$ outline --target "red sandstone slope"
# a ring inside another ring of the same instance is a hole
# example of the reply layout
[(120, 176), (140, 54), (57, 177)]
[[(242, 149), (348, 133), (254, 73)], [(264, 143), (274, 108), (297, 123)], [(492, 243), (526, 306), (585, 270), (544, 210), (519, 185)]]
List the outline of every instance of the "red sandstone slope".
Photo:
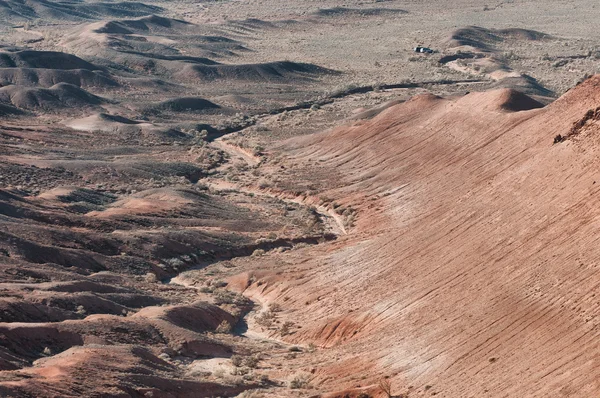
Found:
[[(473, 94), (451, 99), (422, 96), (388, 109), (373, 120), (289, 142), (284, 150), (291, 150), (297, 160), (322, 162), (321, 183), (336, 185), (325, 194), (340, 204), (358, 209), (358, 222), (347, 238), (330, 251), (315, 253), (314, 260), (294, 265), (299, 281), (282, 281), (275, 277), (263, 277), (269, 283), (247, 293), (276, 299), (285, 296), (297, 322), (305, 326), (289, 339), (328, 347), (316, 380), (333, 389), (374, 384), (379, 376), (392, 375), (397, 389), (413, 385), (415, 394), (436, 392), (441, 397), (560, 396), (594, 396), (600, 394), (600, 304), (597, 295), (600, 282), (600, 124), (591, 119), (577, 136), (553, 146), (554, 135), (569, 133), (573, 124), (600, 105), (600, 77), (593, 77), (546, 108), (513, 113), (510, 109), (523, 109), (510, 101), (530, 102), (507, 90)], [(328, 181), (325, 171), (335, 169), (341, 180)]]

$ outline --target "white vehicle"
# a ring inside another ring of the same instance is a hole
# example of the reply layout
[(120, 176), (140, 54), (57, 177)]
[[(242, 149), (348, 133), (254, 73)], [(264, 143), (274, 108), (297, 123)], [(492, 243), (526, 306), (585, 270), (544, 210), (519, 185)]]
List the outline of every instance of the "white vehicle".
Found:
[(414, 48), (414, 51), (418, 53), (426, 53), (431, 54), (429, 53), (434, 53), (434, 50), (431, 49), (426, 47), (418, 46)]

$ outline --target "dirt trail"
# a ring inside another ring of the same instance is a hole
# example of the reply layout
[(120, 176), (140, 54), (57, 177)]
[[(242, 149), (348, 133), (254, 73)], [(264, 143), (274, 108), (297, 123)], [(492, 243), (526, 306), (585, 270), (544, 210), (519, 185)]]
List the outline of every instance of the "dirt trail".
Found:
[[(343, 219), (331, 209), (311, 203), (306, 198), (292, 197), (283, 192), (275, 192), (250, 186), (243, 186), (220, 179), (210, 178), (203, 182), (214, 191), (234, 190), (238, 192), (277, 199), (288, 203), (292, 203), (303, 206), (310, 206), (318, 213), (326, 229), (325, 235), (332, 234), (336, 236), (347, 235)], [(268, 308), (258, 297), (250, 297), (254, 302), (258, 304), (259, 308), (252, 310), (243, 317), (247, 327), (238, 335), (257, 341), (267, 341), (281, 345), (289, 346), (289, 344), (281, 340), (274, 338), (260, 328), (254, 319)], [(237, 146), (224, 141), (222, 137), (212, 141), (210, 145), (229, 154), (231, 159), (240, 159), (252, 167), (259, 165), (262, 159)], [(171, 279), (166, 283), (187, 287), (199, 291), (199, 286), (179, 274)], [(230, 163), (230, 161), (223, 164), (221, 169)], [(199, 268), (204, 267), (200, 264)]]
[[(283, 192), (275, 192), (260, 188), (243, 186), (220, 179), (211, 178), (203, 182), (213, 190), (218, 191), (232, 190), (243, 193), (272, 198), (299, 205), (312, 207), (319, 215), (326, 229), (326, 233), (333, 234), (337, 236), (348, 235), (342, 218), (331, 209), (311, 203), (305, 198), (291, 197)], [(286, 347), (290, 345), (284, 341), (274, 337), (260, 327), (256, 321), (256, 317), (268, 310), (268, 306), (257, 297), (252, 296), (251, 298), (258, 307), (247, 313), (239, 323), (245, 322), (245, 326), (235, 334), (257, 342), (267, 342)], [(229, 154), (231, 159), (240, 159), (252, 167), (261, 163), (260, 158), (239, 147), (224, 141), (221, 137), (209, 144)], [(180, 274), (170, 279), (167, 283), (182, 286), (199, 291), (201, 287)], [(202, 366), (205, 360), (195, 361), (195, 366)], [(199, 268), (203, 268), (202, 264)]]
[[(347, 235), (347, 231), (343, 219), (334, 211), (323, 206), (308, 202), (305, 198), (291, 197), (282, 192), (274, 192), (256, 187), (244, 187), (228, 182), (221, 180), (210, 180), (205, 183), (210, 187), (216, 190), (235, 190), (240, 192), (263, 196), (274, 198), (290, 203), (306, 206), (312, 206), (320, 216), (322, 220), (336, 236)], [(226, 142), (221, 137), (211, 143), (212, 146), (225, 152), (232, 158), (236, 158), (245, 161), (248, 165), (252, 167), (260, 164), (261, 160), (258, 156), (253, 155), (244, 149)]]
[(348, 233), (345, 227), (344, 222), (340, 216), (332, 210), (320, 205), (316, 205), (307, 201), (306, 199), (288, 197), (285, 193), (279, 193), (261, 189), (256, 187), (244, 187), (222, 180), (212, 180), (210, 181), (206, 181), (205, 184), (216, 191), (233, 190), (244, 193), (279, 199), (285, 202), (292, 203), (304, 206), (312, 206), (321, 217), (322, 222), (327, 226), (330, 232), (338, 236), (347, 235)]
[[(288, 346), (290, 344), (282, 340), (273, 337), (263, 331), (256, 323), (255, 318), (268, 310), (268, 306), (257, 297), (252, 296), (251, 299), (257, 306), (257, 308), (250, 310), (240, 321), (239, 323), (246, 322), (246, 326), (243, 331), (240, 331), (234, 334), (250, 339), (258, 341), (265, 340), (279, 344)], [(201, 286), (185, 278), (181, 278), (181, 274), (170, 279), (168, 283), (181, 286), (198, 291), (200, 291)]]
[(233, 158), (237, 158), (241, 159), (246, 162), (250, 166), (254, 166), (258, 165), (261, 161), (260, 157), (252, 154), (248, 151), (240, 147), (231, 144), (223, 140), (223, 137), (217, 139), (212, 142), (212, 146), (225, 152), (229, 154)]

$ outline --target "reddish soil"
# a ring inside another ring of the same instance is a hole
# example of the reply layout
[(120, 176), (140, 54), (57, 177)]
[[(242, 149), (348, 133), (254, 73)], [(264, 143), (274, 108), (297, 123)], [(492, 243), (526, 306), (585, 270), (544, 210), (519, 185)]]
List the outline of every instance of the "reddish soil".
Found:
[(336, 170), (340, 176), (334, 183), (323, 172), (321, 185), (333, 187), (322, 193), (342, 205), (358, 209), (357, 223), (349, 235), (326, 251), (312, 252), (312, 258), (283, 269), (298, 276), (282, 279), (267, 273), (245, 291), (279, 303), (286, 296), (286, 315), (303, 327), (285, 340), (296, 343), (312, 342), (323, 349), (315, 383), (331, 386), (375, 386), (379, 377), (391, 376), (398, 393), (409, 389), (416, 395), (435, 393), (439, 396), (547, 396), (558, 393), (568, 396), (589, 396), (597, 393), (600, 370), (594, 358), (598, 349), (598, 307), (594, 301), (600, 252), (594, 249), (598, 192), (598, 125), (589, 124), (586, 137), (552, 145), (556, 133), (568, 134), (572, 126), (600, 104), (600, 77), (591, 78), (546, 108), (517, 112), (508, 111), (533, 102), (506, 90), (472, 94), (448, 99), (425, 95), (388, 109), (372, 120), (354, 123), (325, 133), (287, 142), (280, 150), (297, 162), (317, 161), (322, 170)]

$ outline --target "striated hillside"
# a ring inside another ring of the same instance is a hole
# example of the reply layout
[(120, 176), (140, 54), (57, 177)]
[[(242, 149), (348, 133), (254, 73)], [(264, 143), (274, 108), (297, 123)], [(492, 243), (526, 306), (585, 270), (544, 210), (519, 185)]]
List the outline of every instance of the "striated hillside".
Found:
[[(322, 193), (344, 207), (352, 207), (359, 212), (355, 228), (336, 247), (294, 267), (302, 282), (283, 281), (267, 276), (273, 286), (249, 288), (248, 294), (275, 300), (281, 295), (290, 296), (295, 320), (305, 326), (289, 339), (298, 343), (311, 341), (329, 349), (318, 372), (323, 383), (340, 387), (375, 384), (379, 376), (391, 376), (399, 393), (411, 385), (416, 392), (432, 391), (443, 397), (472, 396), (592, 396), (598, 393), (600, 369), (597, 365), (599, 304), (596, 296), (600, 251), (597, 247), (600, 188), (598, 166), (599, 124), (593, 117), (575, 135), (569, 136), (572, 126), (600, 104), (600, 77), (591, 78), (546, 108), (512, 112), (537, 105), (526, 97), (508, 89), (444, 99), (427, 94), (390, 108), (373, 119), (289, 142), (281, 150), (291, 151), (295, 162), (318, 162), (321, 186), (335, 187)], [(553, 145), (553, 138), (558, 134), (567, 135), (566, 141)], [(335, 171), (335, 179), (330, 179), (327, 170)]]

